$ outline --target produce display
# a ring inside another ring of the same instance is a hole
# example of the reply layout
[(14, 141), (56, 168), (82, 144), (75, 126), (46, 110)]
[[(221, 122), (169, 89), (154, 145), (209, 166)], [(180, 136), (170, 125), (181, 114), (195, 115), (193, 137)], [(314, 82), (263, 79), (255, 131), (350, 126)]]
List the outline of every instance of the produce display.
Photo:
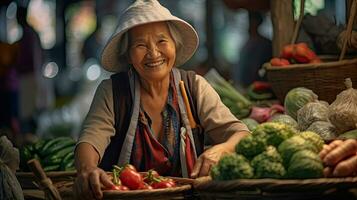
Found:
[(114, 188), (107, 188), (104, 190), (117, 190), (121, 191), (138, 190), (146, 190), (159, 189), (176, 187), (176, 183), (173, 179), (164, 177), (159, 175), (157, 171), (153, 170), (150, 170), (146, 172), (139, 173), (133, 165), (127, 164), (124, 166), (120, 167), (116, 165), (113, 166), (112, 175), (112, 181), (114, 184)]
[(300, 132), (289, 125), (277, 122), (267, 122), (259, 125), (255, 128), (252, 134), (242, 139), (236, 146), (236, 151), (234, 154), (225, 156), (219, 161), (217, 165), (213, 166), (210, 174), (214, 180), (232, 180), (240, 178), (253, 178), (257, 179), (261, 178), (292, 179), (318, 178), (323, 177), (323, 172), (324, 168), (323, 163), (318, 154), (322, 148), (324, 143), (323, 139), (317, 134), (313, 132)]
[(35, 159), (39, 160), (45, 172), (46, 171), (69, 171), (74, 170), (74, 150), (76, 142), (70, 137), (58, 137), (58, 138), (43, 140), (42, 139), (37, 142), (33, 144), (29, 144), (24, 146), (20, 149), (20, 168), (24, 171), (30, 171), (27, 165), (27, 161), (31, 159)]

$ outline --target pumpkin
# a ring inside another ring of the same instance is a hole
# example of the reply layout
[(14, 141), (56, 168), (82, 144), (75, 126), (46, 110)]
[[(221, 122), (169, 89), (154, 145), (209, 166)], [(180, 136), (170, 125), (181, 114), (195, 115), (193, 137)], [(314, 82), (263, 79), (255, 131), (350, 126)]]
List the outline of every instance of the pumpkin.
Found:
[(302, 87), (298, 87), (289, 91), (285, 97), (284, 101), (284, 105), (286, 114), (290, 115), (293, 119), (297, 120), (297, 111), (303, 107), (305, 105), (310, 102), (317, 101), (318, 97), (312, 90)]

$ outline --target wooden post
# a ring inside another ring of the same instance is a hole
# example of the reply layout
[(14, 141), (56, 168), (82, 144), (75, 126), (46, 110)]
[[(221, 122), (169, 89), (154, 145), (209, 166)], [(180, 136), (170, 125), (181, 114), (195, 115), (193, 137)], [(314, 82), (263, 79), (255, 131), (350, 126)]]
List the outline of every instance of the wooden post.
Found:
[(279, 56), (283, 46), (290, 43), (293, 33), (294, 28), (293, 9), (293, 1), (291, 0), (271, 0), (271, 16), (273, 27), (273, 55), (274, 57)]

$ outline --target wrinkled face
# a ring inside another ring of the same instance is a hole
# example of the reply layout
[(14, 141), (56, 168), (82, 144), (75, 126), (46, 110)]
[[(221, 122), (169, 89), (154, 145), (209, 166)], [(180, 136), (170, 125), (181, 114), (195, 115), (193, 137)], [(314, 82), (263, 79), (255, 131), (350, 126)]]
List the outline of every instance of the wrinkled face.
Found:
[(174, 65), (176, 56), (175, 42), (172, 38), (166, 23), (164, 22), (155, 22), (157, 23), (152, 23), (138, 26), (133, 28), (129, 31), (129, 63), (133, 65), (133, 66), (139, 74), (141, 78), (151, 81), (159, 81), (169, 76), (170, 72)]

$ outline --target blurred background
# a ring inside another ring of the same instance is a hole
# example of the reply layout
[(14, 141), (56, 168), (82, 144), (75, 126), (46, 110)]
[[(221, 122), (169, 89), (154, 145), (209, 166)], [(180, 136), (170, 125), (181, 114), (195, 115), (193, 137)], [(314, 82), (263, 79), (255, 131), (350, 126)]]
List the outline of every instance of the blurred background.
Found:
[[(14, 141), (15, 146), (40, 138), (49, 138), (66, 135), (78, 138), (80, 126), (89, 108), (95, 89), (101, 80), (109, 78), (110, 74), (102, 69), (99, 62), (99, 58), (103, 47), (115, 29), (118, 17), (134, 0), (0, 0), (0, 118), (0, 134), (5, 134)], [(200, 36), (200, 44), (195, 56), (182, 68), (194, 70), (203, 76), (209, 69), (214, 68), (224, 77), (238, 88), (245, 88), (255, 80), (265, 80), (264, 73), (260, 66), (272, 58), (272, 44), (273, 32), (269, 0), (160, 0), (173, 14), (187, 21), (194, 26)], [(320, 11), (332, 12), (331, 16), (336, 24), (345, 24), (345, 6), (344, 1), (335, 0), (313, 0), (305, 6), (313, 16)], [(294, 1), (297, 6), (299, 1)]]

